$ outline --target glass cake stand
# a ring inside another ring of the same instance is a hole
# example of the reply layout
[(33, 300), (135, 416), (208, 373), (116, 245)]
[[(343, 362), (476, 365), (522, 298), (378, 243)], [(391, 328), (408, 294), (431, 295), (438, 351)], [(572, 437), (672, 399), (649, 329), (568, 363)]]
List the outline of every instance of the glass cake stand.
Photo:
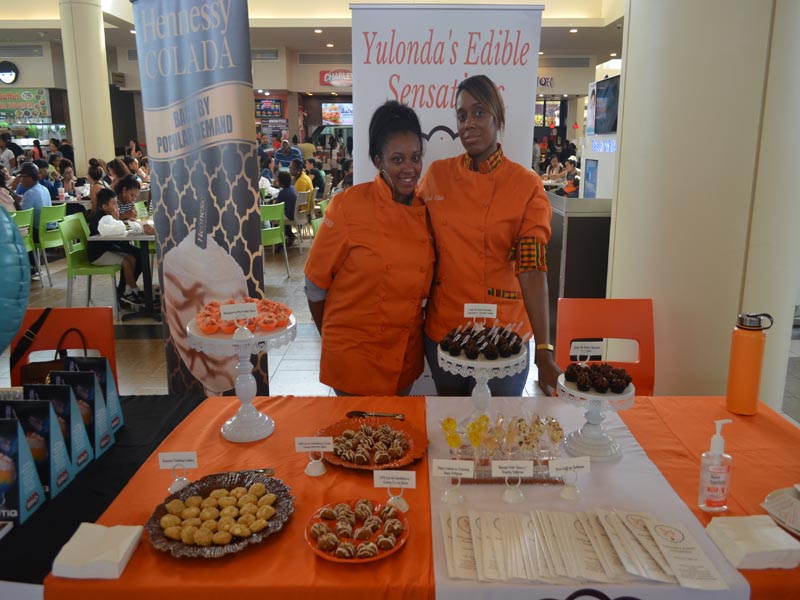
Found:
[(575, 383), (565, 381), (564, 373), (558, 377), (558, 396), (566, 399), (573, 405), (587, 409), (585, 414), (586, 422), (580, 429), (567, 435), (564, 442), (565, 447), (568, 453), (573, 456), (588, 456), (594, 461), (610, 461), (618, 459), (621, 455), (620, 444), (604, 430), (602, 423), (605, 418), (605, 413), (610, 411), (615, 412), (628, 408), (634, 404), (635, 389), (632, 383), (619, 395), (609, 391), (604, 394), (590, 391), (585, 392), (578, 390)]
[(293, 341), (296, 336), (296, 321), (293, 314), (287, 327), (270, 332), (253, 333), (245, 327), (239, 327), (232, 335), (220, 333), (205, 335), (200, 332), (194, 318), (187, 324), (186, 329), (190, 346), (195, 350), (209, 355), (222, 356), (237, 355), (239, 360), (235, 368), (237, 375), (235, 382), (235, 392), (242, 405), (236, 414), (225, 422), (221, 429), (222, 436), (227, 440), (233, 442), (250, 442), (266, 438), (273, 433), (275, 426), (274, 420), (256, 409), (252, 404), (257, 388), (255, 379), (252, 373), (251, 355), (279, 348)]
[(491, 393), (488, 383), (491, 379), (510, 377), (523, 372), (528, 363), (527, 347), (523, 346), (518, 354), (505, 358), (499, 357), (495, 360), (489, 360), (481, 355), (476, 359), (469, 359), (462, 355), (454, 357), (437, 346), (438, 363), (441, 368), (450, 373), (464, 377), (471, 377), (475, 379), (476, 383), (471, 395), (475, 409), (482, 412), (486, 411)]

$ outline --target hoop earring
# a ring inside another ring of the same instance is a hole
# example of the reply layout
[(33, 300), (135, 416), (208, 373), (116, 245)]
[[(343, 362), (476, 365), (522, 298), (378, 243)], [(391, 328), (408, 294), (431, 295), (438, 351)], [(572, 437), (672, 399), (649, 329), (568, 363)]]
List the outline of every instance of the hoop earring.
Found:
[(391, 179), (387, 172), (383, 169), (381, 169), (380, 172), (381, 175), (384, 180), (389, 186), (393, 193), (395, 192), (392, 180)]

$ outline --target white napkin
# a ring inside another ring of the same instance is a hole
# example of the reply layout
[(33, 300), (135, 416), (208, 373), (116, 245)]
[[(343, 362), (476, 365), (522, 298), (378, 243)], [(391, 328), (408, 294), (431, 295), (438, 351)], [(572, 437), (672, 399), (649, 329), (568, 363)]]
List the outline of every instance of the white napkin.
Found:
[(778, 527), (768, 515), (756, 515), (744, 517), (714, 517), (705, 530), (729, 561), (736, 567), (740, 569), (794, 568), (800, 565), (800, 543), (785, 531)]
[(101, 236), (108, 235), (125, 235), (127, 230), (123, 221), (116, 219), (111, 215), (104, 215), (98, 223), (98, 232)]
[(139, 541), (143, 530), (142, 526), (119, 526), (107, 527), (90, 523), (81, 523), (78, 529), (60, 551), (55, 559), (53, 566), (53, 574), (60, 577), (95, 579), (115, 579), (120, 577)]

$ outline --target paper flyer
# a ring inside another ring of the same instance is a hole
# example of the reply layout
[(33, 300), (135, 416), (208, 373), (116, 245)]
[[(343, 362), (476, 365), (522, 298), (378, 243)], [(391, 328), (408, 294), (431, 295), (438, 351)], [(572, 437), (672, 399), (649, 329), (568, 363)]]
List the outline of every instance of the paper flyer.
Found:
[(649, 532), (670, 565), (681, 586), (687, 588), (707, 590), (723, 590), (729, 587), (686, 528), (679, 524), (669, 524), (654, 520), (646, 522)]

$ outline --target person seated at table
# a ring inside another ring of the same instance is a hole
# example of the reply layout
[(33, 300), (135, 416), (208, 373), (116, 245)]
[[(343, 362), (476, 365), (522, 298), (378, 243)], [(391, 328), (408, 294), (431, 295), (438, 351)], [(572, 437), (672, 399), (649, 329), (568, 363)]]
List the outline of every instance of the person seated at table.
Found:
[[(87, 257), (92, 264), (97, 266), (120, 265), (122, 273), (117, 289), (119, 304), (125, 304), (135, 308), (143, 305), (143, 299), (140, 291), (137, 286), (137, 281), (142, 271), (140, 249), (126, 241), (91, 241), (87, 246)], [(124, 232), (125, 227), (119, 219), (118, 198), (112, 190), (102, 189), (97, 192), (97, 210), (93, 213), (89, 223), (90, 235), (107, 235), (117, 229)], [(152, 226), (146, 225), (145, 232), (153, 234)]]
[(49, 176), (48, 162), (43, 159), (38, 159), (33, 161), (35, 165), (39, 168), (39, 183), (47, 189), (49, 194), (50, 194), (51, 200), (58, 200), (58, 186), (52, 182)]
[(89, 184), (89, 197), (91, 201), (91, 212), (93, 213), (97, 211), (97, 195), (100, 190), (104, 189), (108, 189), (107, 185), (103, 179), (105, 174), (100, 161), (94, 157), (89, 160), (89, 166), (87, 170), (87, 177)]
[(315, 159), (310, 158), (305, 161), (306, 171), (316, 192), (316, 197), (319, 198), (323, 197), (325, 182), (325, 177), (317, 167)]
[(579, 182), (579, 173), (576, 168), (577, 164), (577, 159), (573, 154), (566, 160), (566, 171), (564, 176), (565, 184), (562, 188), (556, 191), (556, 194), (568, 197), (578, 197), (578, 185), (573, 181), (577, 178)]
[(60, 152), (54, 152), (49, 155), (48, 160), (48, 176), (54, 183), (58, 183), (60, 180), (60, 173), (58, 167), (63, 157)]
[(150, 177), (149, 160), (147, 156), (143, 156), (139, 161), (139, 167), (137, 171), (137, 174), (142, 183), (150, 184)]
[(123, 178), (130, 174), (130, 170), (121, 158), (115, 158), (107, 163), (107, 182), (112, 190), (116, 190), (117, 183)]
[(302, 160), (298, 159), (293, 159), (290, 164), (289, 171), (293, 179), (293, 184), (297, 192), (313, 192), (314, 188), (311, 180), (304, 170)]
[(288, 139), (283, 139), (280, 148), (275, 152), (274, 157), (276, 165), (276, 168), (280, 169), (289, 168), (293, 159), (300, 160), (302, 166), (302, 154), (298, 148), (290, 146)]
[[(296, 190), (292, 185), (292, 179), (289, 171), (278, 171), (276, 175), (278, 186), (280, 190), (274, 202), (277, 204), (284, 203), (284, 211), (286, 219), (293, 220), (297, 196)], [(296, 236), (292, 230), (291, 225), (285, 224), (285, 230), (286, 246), (289, 247), (295, 244)]]
[[(33, 163), (28, 162), (22, 165), (19, 172), (19, 177), (22, 186), (26, 188), (20, 203), (20, 210), (34, 209), (33, 230), (33, 239), (36, 244), (39, 240), (39, 227), (41, 208), (45, 206), (52, 206), (52, 204), (49, 193), (46, 188), (39, 184), (39, 168)], [(29, 252), (29, 260), (31, 267), (31, 274), (33, 278), (40, 274), (36, 271), (36, 262), (33, 256), (33, 252)], [(53, 228), (57, 228), (57, 224), (53, 223)]]
[(339, 186), (339, 190), (344, 190), (349, 188), (353, 186), (353, 171), (354, 161), (351, 159), (345, 159), (342, 163), (342, 168), (343, 178)]
[(566, 168), (559, 162), (558, 158), (555, 154), (550, 157), (550, 163), (543, 177), (542, 176), (543, 181), (554, 181), (563, 178), (566, 174)]
[(333, 387), (338, 395), (406, 395), (423, 369), (422, 323), (424, 302), (428, 295), (433, 275), (434, 250), (424, 205), (416, 191), (422, 168), (423, 138), (420, 124), (414, 109), (390, 100), (376, 109), (371, 118), (368, 131), (369, 156), (377, 171), (374, 180), (344, 190), (327, 209), (325, 222), (318, 232), (305, 268), (305, 289), (311, 314), (322, 338), (320, 381)]
[(0, 206), (6, 209), (7, 212), (12, 213), (19, 209), (21, 200), (21, 196), (12, 191), (8, 186), (9, 180), (9, 174), (5, 166), (0, 166)]
[(64, 157), (60, 162), (58, 167), (60, 176), (60, 185), (58, 186), (64, 189), (65, 194), (71, 195), (75, 195), (75, 185), (74, 168), (72, 162)]
[(141, 189), (141, 185), (137, 178), (130, 173), (118, 181), (114, 190), (118, 199), (119, 219), (124, 220), (135, 220), (138, 218), (135, 203)]
[(127, 155), (122, 159), (131, 174), (138, 179), (141, 184), (142, 182), (141, 178), (138, 174), (139, 166), (139, 161), (135, 156)]
[(261, 168), (260, 177), (267, 179), (271, 186), (274, 179), (274, 159), (272, 155), (268, 155), (261, 159)]

